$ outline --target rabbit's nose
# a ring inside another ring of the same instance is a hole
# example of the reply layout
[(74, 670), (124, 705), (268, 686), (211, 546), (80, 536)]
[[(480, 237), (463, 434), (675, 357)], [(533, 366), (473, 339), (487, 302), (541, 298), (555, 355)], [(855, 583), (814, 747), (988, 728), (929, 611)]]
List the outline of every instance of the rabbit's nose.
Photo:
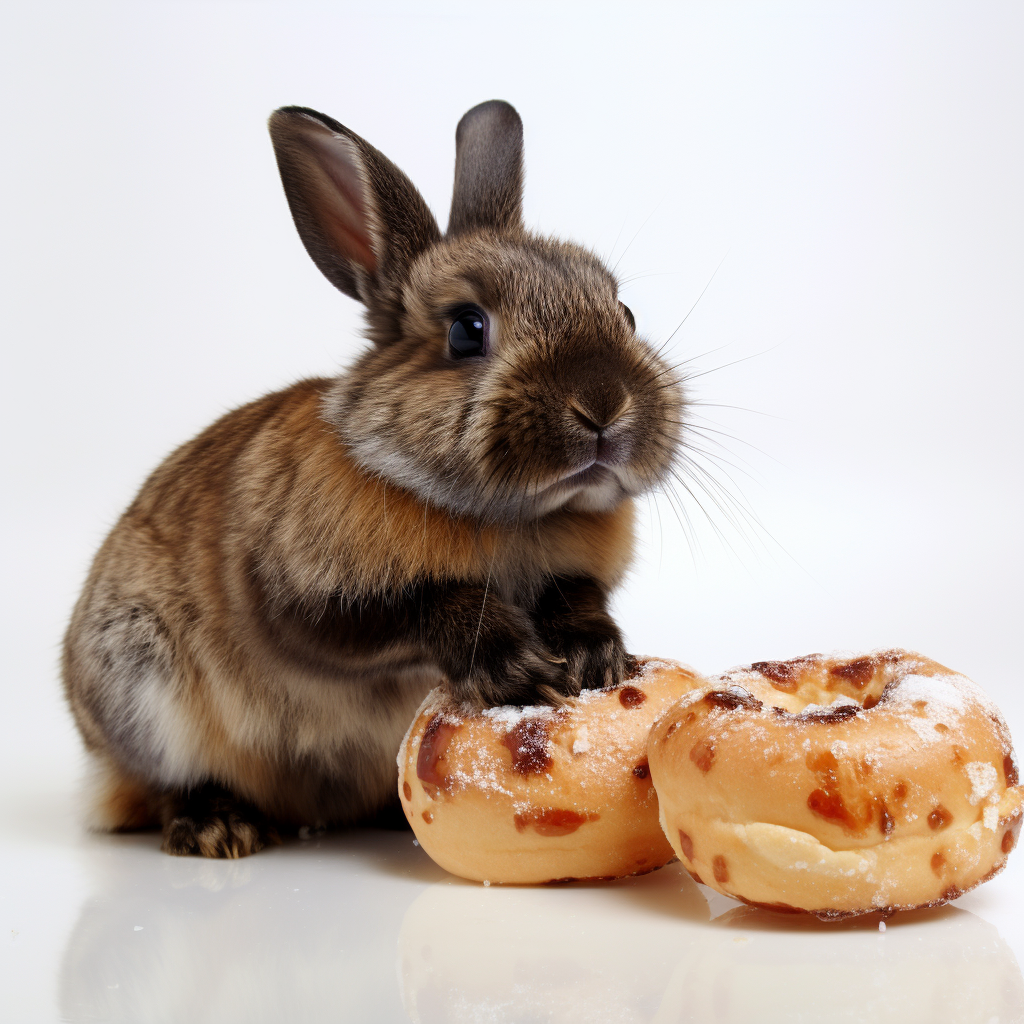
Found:
[(595, 421), (599, 418), (592, 413), (581, 408), (577, 403), (570, 401), (569, 406), (577, 421), (587, 430), (599, 433), (604, 424)]
[[(568, 403), (570, 409), (579, 423), (585, 428), (599, 434), (624, 416), (632, 406), (632, 399), (628, 394), (617, 400), (584, 403), (578, 398), (571, 398)], [(606, 398), (611, 396), (600, 396)]]

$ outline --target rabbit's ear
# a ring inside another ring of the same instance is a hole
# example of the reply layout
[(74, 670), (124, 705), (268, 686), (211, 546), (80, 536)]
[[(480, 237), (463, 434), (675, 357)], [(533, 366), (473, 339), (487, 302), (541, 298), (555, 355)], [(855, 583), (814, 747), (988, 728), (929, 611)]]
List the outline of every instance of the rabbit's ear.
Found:
[(506, 102), (494, 100), (475, 106), (463, 116), (457, 127), (455, 181), (447, 234), (453, 236), (479, 228), (507, 230), (520, 228), (522, 222), (521, 215), (523, 180), (523, 132), (521, 119), (513, 107)]
[(345, 293), (369, 304), (382, 285), (402, 275), (416, 255), (440, 240), (440, 231), (423, 198), (402, 171), (357, 135), (329, 117), (304, 107), (286, 107), (273, 112), (269, 127), (285, 192), (296, 227), (307, 251), (328, 280)]

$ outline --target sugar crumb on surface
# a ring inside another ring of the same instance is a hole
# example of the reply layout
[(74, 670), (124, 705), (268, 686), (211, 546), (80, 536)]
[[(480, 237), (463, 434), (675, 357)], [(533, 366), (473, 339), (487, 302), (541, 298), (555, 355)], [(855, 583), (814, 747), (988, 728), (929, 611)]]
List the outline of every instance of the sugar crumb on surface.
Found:
[(998, 781), (998, 772), (991, 763), (978, 761), (965, 764), (963, 768), (971, 783), (972, 791), (968, 798), (970, 805), (976, 806), (992, 792)]
[(572, 747), (572, 754), (578, 755), (589, 751), (591, 746), (588, 734), (588, 728), (585, 723), (577, 731), (573, 740)]

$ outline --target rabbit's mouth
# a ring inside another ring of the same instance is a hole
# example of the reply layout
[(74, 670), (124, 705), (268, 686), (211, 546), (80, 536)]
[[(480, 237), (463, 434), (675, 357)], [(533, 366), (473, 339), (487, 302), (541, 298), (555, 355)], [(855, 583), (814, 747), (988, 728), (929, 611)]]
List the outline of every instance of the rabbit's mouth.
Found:
[(582, 469), (570, 472), (550, 486), (552, 487), (566, 486), (571, 487), (586, 486), (605, 482), (609, 476), (616, 477), (615, 471), (611, 467), (595, 459), (590, 465)]
[(556, 499), (558, 504), (571, 504), (575, 507), (581, 503), (592, 510), (613, 507), (629, 493), (616, 467), (596, 459), (587, 466), (570, 472), (544, 487), (540, 493), (546, 505)]

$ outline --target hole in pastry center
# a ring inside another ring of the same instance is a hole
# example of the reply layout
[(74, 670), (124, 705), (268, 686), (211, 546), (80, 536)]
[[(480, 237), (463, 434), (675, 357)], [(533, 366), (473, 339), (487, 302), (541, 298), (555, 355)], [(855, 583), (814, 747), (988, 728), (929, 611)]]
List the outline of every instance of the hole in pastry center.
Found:
[(850, 662), (806, 664), (802, 666), (792, 663), (766, 664), (766, 669), (758, 667), (775, 691), (769, 703), (797, 715), (807, 710), (836, 708), (853, 703), (866, 710), (877, 704), (892, 675), (880, 665), (873, 665), (870, 659), (857, 659)]

